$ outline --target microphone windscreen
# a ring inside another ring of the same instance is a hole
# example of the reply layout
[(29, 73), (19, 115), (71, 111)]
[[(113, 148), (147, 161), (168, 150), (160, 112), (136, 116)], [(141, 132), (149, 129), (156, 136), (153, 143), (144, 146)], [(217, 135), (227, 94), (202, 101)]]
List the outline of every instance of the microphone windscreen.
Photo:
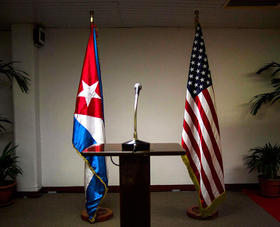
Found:
[(134, 88), (137, 89), (141, 90), (142, 89), (142, 85), (139, 83), (135, 83)]

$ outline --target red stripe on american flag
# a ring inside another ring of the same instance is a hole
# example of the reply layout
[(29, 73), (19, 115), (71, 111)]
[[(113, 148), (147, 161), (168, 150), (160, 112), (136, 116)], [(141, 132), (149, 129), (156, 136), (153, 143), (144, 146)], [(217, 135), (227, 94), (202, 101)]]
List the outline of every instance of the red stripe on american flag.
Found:
[[(218, 189), (219, 193), (222, 193), (224, 190), (219, 178), (214, 167), (212, 159), (210, 153), (203, 137), (201, 134), (202, 133), (199, 133), (202, 149), (207, 162), (211, 171), (214, 182)], [(190, 140), (199, 158), (201, 164), (201, 168), (204, 173), (205, 173), (204, 169), (201, 162), (201, 157), (200, 150), (192, 134), (192, 132), (187, 126), (188, 126), (186, 122), (184, 120), (184, 128), (189, 137)], [(186, 102), (186, 110), (189, 114), (193, 122), (195, 127), (196, 127), (197, 131), (201, 132), (201, 129), (197, 118), (189, 104), (187, 100)], [(211, 186), (210, 188), (207, 188), (207, 190), (212, 192)], [(188, 129), (190, 130), (186, 130), (186, 129)]]
[[(186, 151), (186, 156), (188, 157), (189, 163), (196, 177), (199, 184), (200, 186), (200, 174), (192, 158), (189, 150), (186, 144), (185, 143), (185, 142), (182, 138), (182, 146)], [(207, 207), (207, 203), (206, 205), (205, 200), (202, 194), (201, 190), (200, 189), (199, 194), (201, 203), (203, 208), (206, 208)], [(185, 124), (185, 121), (184, 122)]]
[(192, 145), (199, 159), (199, 160), (201, 164), (201, 156), (199, 147), (194, 137), (193, 136), (192, 132), (189, 126), (186, 121), (184, 121), (183, 126), (186, 133), (188, 135)]
[[(196, 143), (188, 124), (184, 121), (183, 126), (185, 131), (189, 138), (191, 142), (193, 149), (194, 147), (194, 152), (196, 153), (199, 160), (199, 164), (201, 167), (201, 157), (197, 143)], [(188, 156), (189, 160), (193, 163), (194, 167), (192, 167), (194, 172), (196, 176), (198, 181), (200, 182), (200, 174), (191, 156), (190, 152), (192, 152), (187, 147), (186, 153)], [(184, 141), (183, 138), (182, 140)], [(184, 143), (185, 145), (185, 142)]]
[(192, 158), (191, 157), (190, 151), (189, 150), (183, 139), (182, 140), (182, 145), (185, 150), (186, 150), (186, 154), (190, 163), (192, 169), (198, 181), (199, 183), (200, 181), (200, 174)]
[(200, 197), (200, 201), (203, 208), (206, 208), (207, 206), (207, 204), (206, 204), (204, 199), (203, 198), (201, 190), (199, 192)]
[[(190, 151), (186, 153), (188, 154), (190, 152), (195, 152), (197, 155), (199, 159), (201, 168), (202, 176), (204, 176), (202, 179), (206, 179), (204, 177), (206, 177), (207, 179), (207, 181), (209, 181), (204, 169), (203, 165), (202, 164), (200, 150), (198, 145), (196, 141), (188, 124), (184, 121), (184, 128), (191, 142), (192, 146), (194, 149), (194, 151)], [(214, 177), (212, 174), (213, 179), (215, 183), (218, 187), (219, 193), (221, 193), (223, 192), (223, 188), (217, 175), (213, 165), (212, 160), (210, 164), (208, 161), (208, 165), (210, 166), (211, 172), (215, 173), (214, 174)], [(201, 139), (201, 144), (204, 151), (204, 152), (209, 154), (208, 148), (207, 147), (203, 138), (199, 138)], [(207, 189), (209, 193), (210, 196), (212, 192), (212, 190), (211, 189)], [(207, 161), (209, 157), (210, 156), (206, 156)], [(199, 126), (200, 125), (196, 126), (199, 127)], [(200, 173), (196, 174), (197, 175)], [(211, 199), (212, 201), (212, 198)]]
[(197, 105), (200, 112), (200, 115), (203, 121), (205, 127), (207, 131), (211, 141), (214, 151), (220, 166), (223, 171), (223, 164), (221, 155), (219, 147), (213, 133), (211, 125), (208, 119), (207, 115), (206, 115), (199, 98), (196, 95), (195, 100), (195, 101)]
[[(209, 121), (207, 116), (198, 97), (196, 97), (195, 100), (196, 101), (201, 118), (206, 129), (210, 138), (215, 154), (220, 165), (222, 172), (223, 170), (223, 166), (221, 158), (220, 150), (217, 144), (217, 142), (215, 138), (214, 137), (210, 122)], [(206, 144), (204, 139), (201, 140), (201, 141), (203, 149), (203, 152), (211, 170), (212, 176), (218, 189), (219, 193), (223, 193), (224, 191), (224, 189), (216, 171), (213, 163), (212, 157), (208, 148)], [(220, 162), (219, 160), (220, 157)]]
[(211, 201), (214, 201), (215, 199), (215, 197), (212, 190), (211, 185), (207, 176), (203, 168), (203, 166), (201, 166), (201, 174), (203, 182), (209, 195)]
[[(219, 178), (214, 167), (211, 156), (204, 139), (201, 133), (199, 133), (202, 149), (207, 162), (210, 168), (214, 182), (218, 189), (219, 193), (222, 193), (224, 190)], [(187, 123), (184, 120), (184, 128), (187, 134), (198, 157), (201, 164), (201, 170), (204, 174), (206, 178), (207, 174), (206, 176), (201, 160), (201, 156), (199, 147), (196, 142), (196, 141), (193, 136), (192, 132), (189, 127)], [(202, 132), (197, 118), (192, 109), (187, 101), (186, 102), (186, 110), (189, 114), (198, 132)], [(207, 183), (204, 180), (204, 178), (202, 178), (204, 182), (210, 197), (211, 197), (211, 193), (213, 196), (212, 190), (210, 185), (209, 183), (207, 187)], [(209, 182), (208, 178), (207, 177), (207, 182)], [(214, 197), (210, 199), (212, 200)]]
[[(212, 116), (214, 121), (219, 134), (220, 136), (220, 131), (218, 121), (217, 115), (215, 109), (215, 107), (212, 100), (210, 95), (208, 91), (208, 89), (204, 89), (202, 92), (206, 100), (211, 111)], [(210, 89), (212, 89), (211, 87)]]
[(224, 191), (224, 189), (217, 174), (215, 169), (211, 158), (210, 153), (204, 140), (202, 140), (202, 145), (204, 154), (211, 171), (213, 179), (216, 185), (219, 192), (219, 193), (223, 193)]

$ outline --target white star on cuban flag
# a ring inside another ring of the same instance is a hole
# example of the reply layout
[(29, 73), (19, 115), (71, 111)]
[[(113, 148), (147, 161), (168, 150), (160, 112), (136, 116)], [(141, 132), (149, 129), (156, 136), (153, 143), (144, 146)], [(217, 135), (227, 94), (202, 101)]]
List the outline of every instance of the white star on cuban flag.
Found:
[[(75, 113), (74, 115), (76, 120), (88, 131), (91, 136), (93, 140), (92, 144), (103, 144), (105, 136), (104, 135), (104, 131), (103, 112), (101, 106), (102, 106), (102, 102), (99, 85), (99, 81), (95, 81), (93, 84), (87, 83), (82, 79), (77, 97), (78, 100)], [(84, 146), (81, 150), (88, 148), (88, 146)]]
[(86, 82), (82, 81), (83, 89), (78, 95), (78, 97), (85, 97), (87, 106), (89, 106), (90, 103), (92, 98), (96, 98), (101, 99), (101, 97), (96, 93), (96, 89), (98, 85), (98, 81), (93, 84), (94, 85), (89, 86)]

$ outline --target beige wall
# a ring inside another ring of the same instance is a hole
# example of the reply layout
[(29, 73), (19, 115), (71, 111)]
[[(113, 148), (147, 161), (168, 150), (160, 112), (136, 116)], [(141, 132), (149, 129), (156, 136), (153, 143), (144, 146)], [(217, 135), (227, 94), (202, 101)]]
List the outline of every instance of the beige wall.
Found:
[[(133, 118), (133, 86), (135, 82), (143, 83), (143, 90), (140, 97), (138, 117), (139, 121), (139, 135), (140, 139), (151, 142), (180, 142), (182, 126), (186, 86), (186, 77), (193, 40), (193, 30), (177, 28), (145, 28), (141, 29), (100, 29), (99, 42), (104, 94), (106, 129), (107, 142), (123, 142), (132, 138)], [(216, 102), (220, 124), (226, 183), (245, 183), (256, 182), (255, 174), (248, 175), (243, 161), (243, 157), (251, 147), (263, 144), (267, 141), (275, 142), (280, 141), (279, 130), (280, 121), (279, 116), (279, 105), (269, 108), (257, 117), (251, 117), (248, 113), (248, 108), (246, 104), (252, 96), (266, 89), (265, 83), (251, 75), (262, 65), (273, 60), (280, 61), (280, 30), (214, 29), (205, 29), (204, 34), (209, 61), (216, 93)], [(41, 141), (42, 153), (42, 186), (60, 186), (83, 185), (83, 162), (73, 149), (71, 142), (74, 105), (79, 80), (88, 36), (88, 30), (68, 29), (46, 29), (46, 44), (39, 52)], [(180, 184), (191, 183), (180, 157), (153, 157), (151, 165), (151, 184)], [(118, 185), (118, 168), (112, 165), (108, 158), (109, 185)]]

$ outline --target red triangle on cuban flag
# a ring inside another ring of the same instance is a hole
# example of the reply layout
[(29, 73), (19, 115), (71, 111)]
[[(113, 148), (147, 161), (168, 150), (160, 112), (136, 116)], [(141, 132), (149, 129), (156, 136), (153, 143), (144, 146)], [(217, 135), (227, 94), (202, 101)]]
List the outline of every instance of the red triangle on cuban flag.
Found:
[(84, 61), (83, 69), (76, 100), (76, 105), (75, 114), (81, 114), (101, 118), (103, 119), (103, 110), (102, 95), (101, 91), (99, 78), (98, 73), (99, 73), (98, 69), (99, 65), (96, 61), (96, 52), (92, 34), (91, 34), (88, 44)]

